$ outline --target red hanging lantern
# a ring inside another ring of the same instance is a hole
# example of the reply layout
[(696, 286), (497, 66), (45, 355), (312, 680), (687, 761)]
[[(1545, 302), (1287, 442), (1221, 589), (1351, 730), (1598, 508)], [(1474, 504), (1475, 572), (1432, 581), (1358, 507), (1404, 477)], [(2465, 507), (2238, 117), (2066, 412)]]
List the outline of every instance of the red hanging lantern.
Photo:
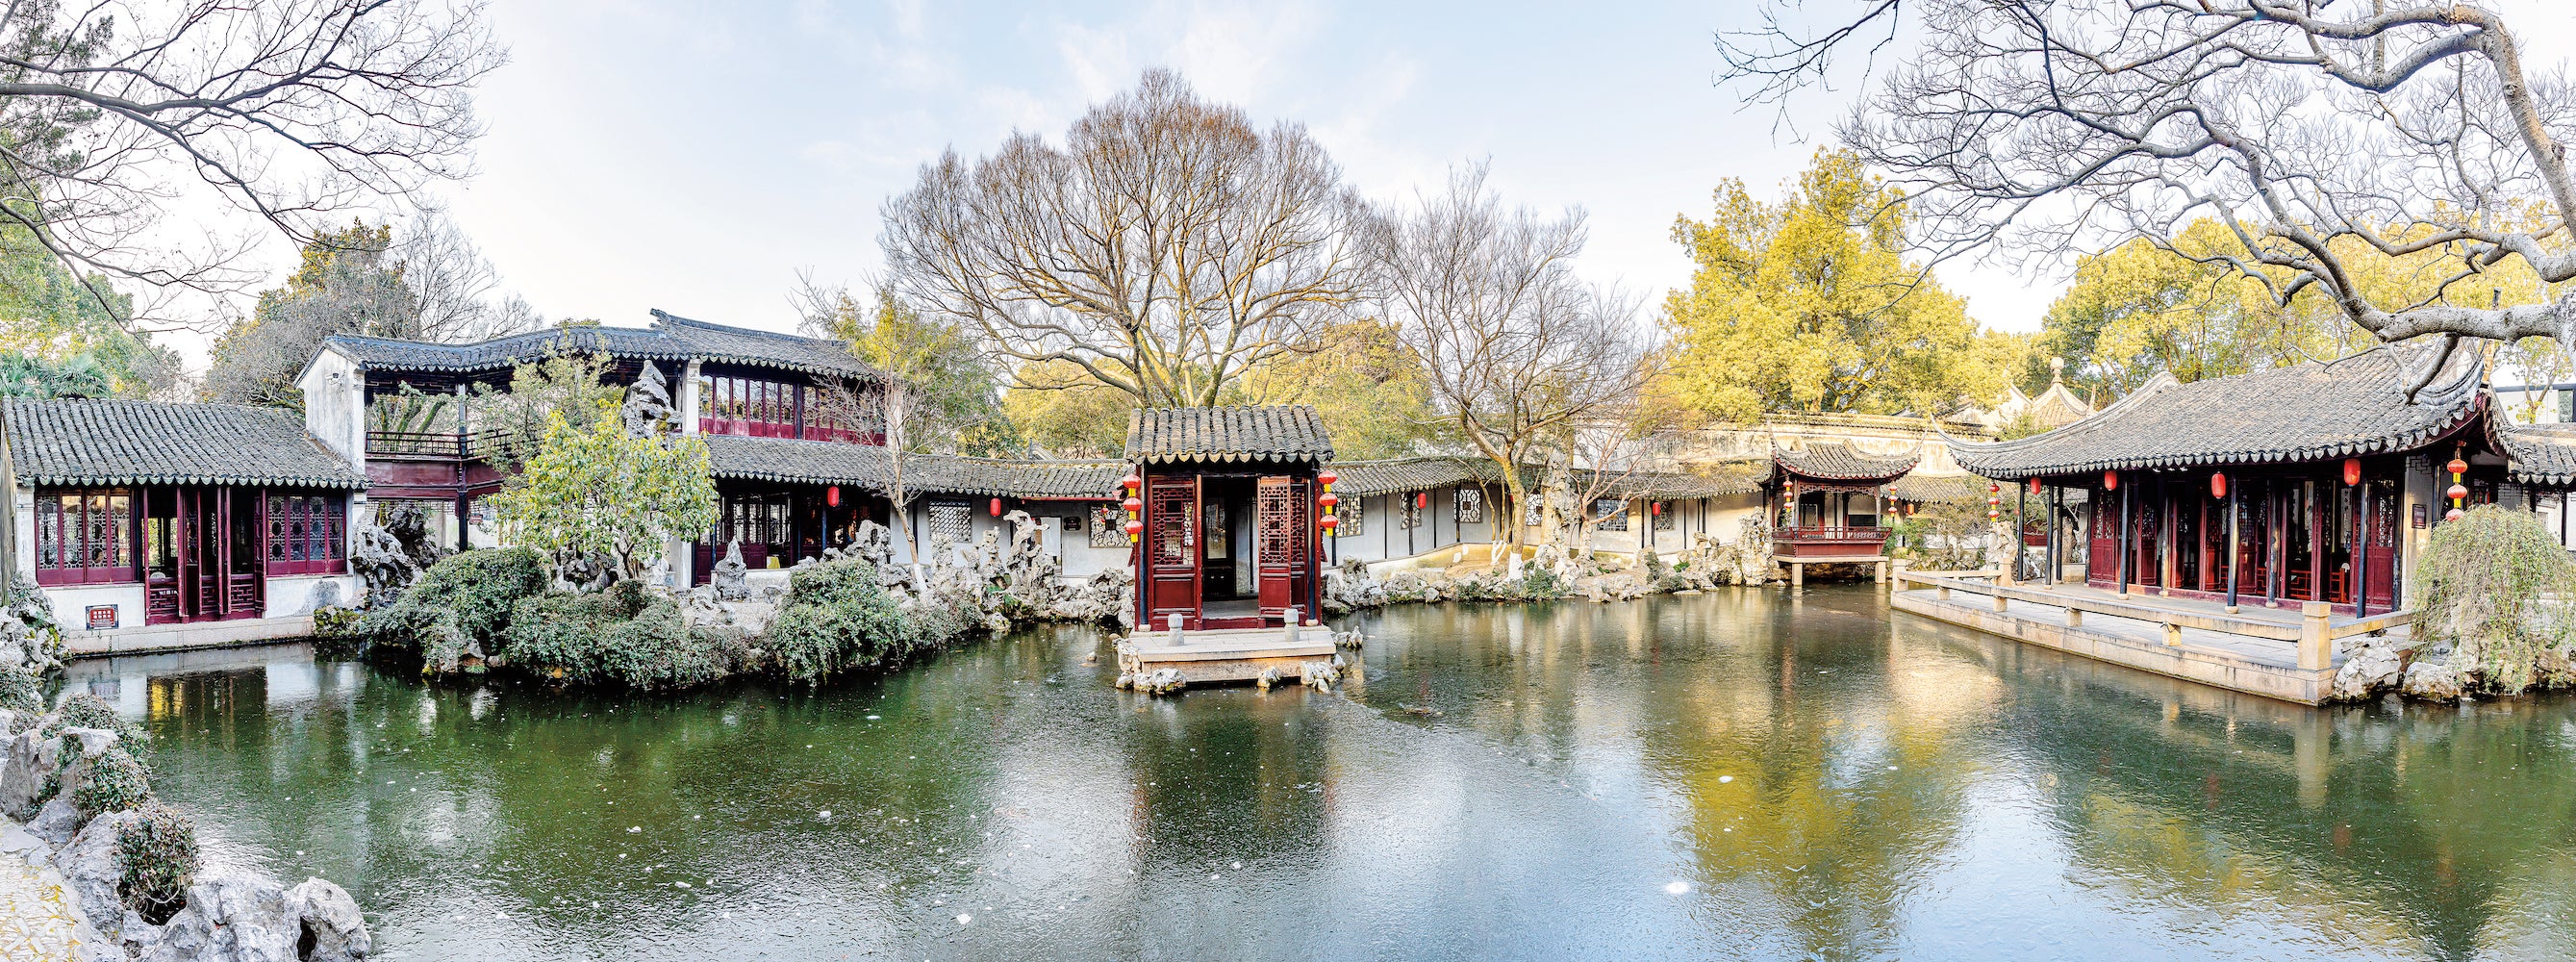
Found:
[(1415, 507), (1418, 509), (1427, 509), (1430, 504), (1430, 497), (1427, 491), (1425, 492), (1417, 492), (1415, 500)]
[(1320, 495), (1317, 499), (1318, 504), (1325, 508), (1328, 512), (1336, 506), (1341, 499), (1336, 495), (1328, 491)]
[(2345, 485), (2354, 486), (2358, 484), (2361, 479), (2361, 464), (2357, 458), (2348, 458), (2342, 464), (2342, 478)]
[(1121, 485), (1132, 494), (1141, 487), (1142, 479), (1132, 471), (1119, 480)]
[(2455, 456), (2445, 467), (2446, 471), (2455, 476), (2455, 481), (2458, 475), (2464, 474), (2468, 468), (2467, 463), (2461, 458)]
[(825, 500), (828, 507), (840, 507), (841, 499), (841, 494), (838, 486), (831, 486), (827, 488)]
[(1319, 519), (1318, 524), (1325, 532), (1330, 533), (1337, 527), (1338, 521), (1336, 516), (1328, 513), (1324, 515)]
[(2449, 522), (2459, 521), (2464, 515), (2464, 511), (2460, 508), (2454, 507), (2446, 511), (2444, 517), (2444, 521)]
[(1131, 519), (1124, 523), (1123, 528), (1132, 543), (1138, 539), (1144, 529), (1143, 523), (1139, 520)]
[(2222, 473), (2214, 471), (2210, 477), (2210, 491), (2213, 498), (2222, 499), (2226, 497), (2227, 489), (2227, 477)]
[(1328, 487), (1339, 480), (1338, 475), (1331, 468), (1326, 468), (1319, 474), (1317, 479), (1320, 484)]
[(996, 497), (991, 499), (989, 509), (991, 516), (996, 517), (1000, 517), (1003, 511), (1003, 504), (1002, 499)]
[(2446, 496), (2456, 501), (2463, 499), (2468, 495), (2469, 491), (2464, 485), (2456, 483), (2449, 487)]
[(2108, 491), (2117, 490), (2118, 487), (2119, 477), (2116, 471), (2105, 471), (2103, 477), (2103, 484), (2104, 490)]
[(1662, 502), (1650, 502), (1650, 513), (1654, 516), (1660, 516), (1663, 512), (1664, 506)]
[(1132, 514), (1140, 511), (1143, 505), (1142, 500), (1132, 495), (1123, 501), (1122, 507), (1128, 512)]
[(2036, 496), (2042, 494), (2042, 480), (2035, 476), (2027, 479), (2027, 489), (2029, 494)]

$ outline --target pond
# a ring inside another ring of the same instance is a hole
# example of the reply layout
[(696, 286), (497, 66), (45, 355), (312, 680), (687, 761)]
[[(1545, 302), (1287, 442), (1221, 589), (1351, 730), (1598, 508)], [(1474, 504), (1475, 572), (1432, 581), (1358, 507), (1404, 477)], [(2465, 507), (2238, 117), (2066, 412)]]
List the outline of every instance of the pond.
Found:
[(1533, 607), (1409, 606), (1352, 619), (1371, 635), (1364, 678), (1341, 694), (1213, 688), (1162, 700), (1114, 691), (1089, 628), (1031, 630), (822, 691), (746, 685), (672, 696), (566, 695), (523, 684), (437, 685), (288, 648), (80, 663), (71, 681), (147, 718), (164, 794), (195, 814), (216, 858), (343, 882), (367, 909), (383, 959), (1020, 958), (1304, 959), (1309, 958), (2561, 958), (2576, 954), (2576, 701), (2310, 709), (2163, 680), (1888, 612), (1881, 593), (1853, 585)]

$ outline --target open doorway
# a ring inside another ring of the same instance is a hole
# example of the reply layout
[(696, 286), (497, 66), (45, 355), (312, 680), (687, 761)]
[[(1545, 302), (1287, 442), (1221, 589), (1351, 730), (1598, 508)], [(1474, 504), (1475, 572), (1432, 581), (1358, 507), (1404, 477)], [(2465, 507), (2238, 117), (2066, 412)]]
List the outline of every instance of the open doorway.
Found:
[(1202, 572), (1202, 617), (1210, 619), (1258, 618), (1261, 614), (1257, 566), (1252, 562), (1253, 548), (1252, 516), (1255, 478), (1209, 476), (1203, 479), (1202, 501), (1205, 562)]

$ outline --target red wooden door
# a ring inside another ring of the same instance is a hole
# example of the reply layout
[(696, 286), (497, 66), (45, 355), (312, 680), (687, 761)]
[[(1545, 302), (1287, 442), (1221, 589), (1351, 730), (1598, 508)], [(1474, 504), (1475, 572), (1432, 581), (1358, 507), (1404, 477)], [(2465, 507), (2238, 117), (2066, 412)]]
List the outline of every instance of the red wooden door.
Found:
[(1200, 484), (1196, 476), (1176, 478), (1156, 477), (1149, 479), (1145, 501), (1143, 555), (1147, 608), (1154, 627), (1166, 627), (1168, 614), (1182, 614), (1186, 624), (1195, 625), (1200, 616), (1200, 547), (1198, 533)]
[(2162, 516), (2158, 509), (2157, 493), (2151, 489), (2140, 492), (2136, 499), (2136, 515), (2132, 522), (2131, 536), (2134, 553), (2131, 572), (2131, 583), (2138, 585), (2161, 585), (2161, 555), (2160, 548)]
[(1255, 509), (1255, 559), (1260, 611), (1265, 615), (1282, 615), (1298, 596), (1296, 574), (1303, 561), (1303, 543), (1297, 523), (1295, 482), (1285, 477), (1263, 477), (1256, 482)]
[(2095, 490), (2090, 503), (2089, 548), (2086, 557), (2087, 582), (2101, 586), (2112, 586), (2118, 576), (2118, 523), (2115, 492)]
[(2368, 527), (2362, 570), (2368, 601), (2374, 611), (2388, 611), (2395, 607), (2398, 575), (2398, 541), (2400, 522), (2399, 488), (2394, 484), (2374, 479), (2369, 482), (2368, 503), (2369, 510)]

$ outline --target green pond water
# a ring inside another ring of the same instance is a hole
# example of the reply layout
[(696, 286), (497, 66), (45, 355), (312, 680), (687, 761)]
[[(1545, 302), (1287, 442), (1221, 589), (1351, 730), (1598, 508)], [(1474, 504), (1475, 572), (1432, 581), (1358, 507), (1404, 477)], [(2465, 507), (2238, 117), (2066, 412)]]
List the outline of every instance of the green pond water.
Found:
[(2147, 676), (1890, 613), (1879, 594), (1859, 585), (1535, 607), (1413, 606), (1351, 620), (1370, 634), (1363, 679), (1340, 694), (1212, 688), (1162, 700), (1115, 691), (1091, 629), (1036, 629), (818, 691), (745, 684), (680, 695), (568, 695), (508, 682), (440, 686), (289, 647), (78, 663), (71, 682), (143, 716), (155, 736), (161, 792), (196, 816), (213, 858), (344, 883), (367, 910), (384, 960), (1781, 958), (2036, 959), (2564, 958), (2576, 954), (2576, 701), (2306, 709)]

